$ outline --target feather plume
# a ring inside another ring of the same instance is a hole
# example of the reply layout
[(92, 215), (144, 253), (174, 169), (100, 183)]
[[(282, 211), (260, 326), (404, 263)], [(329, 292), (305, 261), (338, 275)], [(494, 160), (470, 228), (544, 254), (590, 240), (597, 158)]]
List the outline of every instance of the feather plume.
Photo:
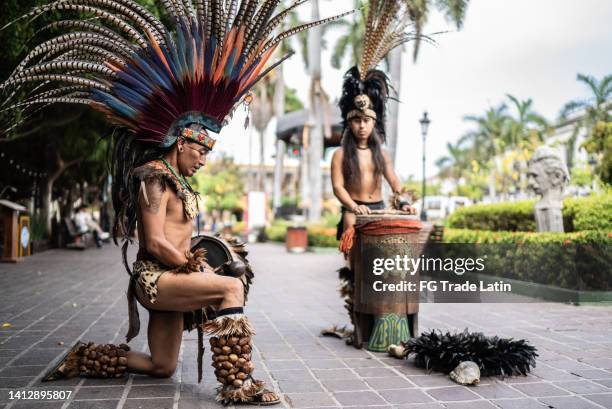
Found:
[[(1, 105), (29, 112), (60, 103), (87, 103), (94, 109), (104, 113), (111, 122), (130, 131), (134, 139), (145, 143), (164, 144), (169, 135), (176, 135), (176, 126), (184, 121), (194, 121), (215, 132), (221, 129), (255, 83), (290, 55), (285, 55), (274, 63), (269, 61), (280, 41), (303, 30), (338, 19), (346, 14), (299, 26), (273, 37), (272, 32), (288, 15), (289, 11), (307, 0), (297, 1), (286, 10), (273, 15), (281, 0), (189, 0), (159, 0), (172, 21), (168, 28), (155, 16), (132, 0), (58, 0), (46, 5), (35, 8), (20, 19), (34, 19), (43, 14), (57, 13), (59, 19), (41, 30), (61, 30), (61, 34), (35, 46), (18, 65), (8, 79), (0, 85), (0, 90), (11, 94)], [(83, 13), (93, 17), (86, 20), (63, 20), (64, 13)], [(21, 102), (13, 101), (14, 95), (24, 95)]]
[(376, 128), (383, 142), (385, 141), (385, 127), (386, 103), (389, 96), (389, 87), (388, 79), (384, 73), (376, 69), (377, 64), (394, 48), (406, 42), (416, 38), (415, 34), (406, 31), (412, 20), (411, 10), (408, 1), (390, 0), (369, 0), (367, 14), (365, 18), (365, 29), (362, 56), (360, 61), (345, 74), (342, 96), (339, 103), (342, 112), (344, 128), (348, 127), (347, 116), (350, 112), (356, 109), (354, 101), (358, 95), (365, 94), (369, 97), (376, 115)]
[(489, 337), (479, 332), (470, 333), (466, 328), (463, 332), (458, 333), (442, 332), (438, 330), (433, 330), (428, 333), (423, 333), (420, 337), (409, 340), (404, 346), (406, 356), (415, 358), (415, 364), (421, 368), (449, 373), (462, 361), (472, 361), (478, 365), (482, 376), (501, 376), (526, 375), (530, 372), (531, 368), (536, 366), (537, 349), (524, 340), (514, 340), (510, 338)]

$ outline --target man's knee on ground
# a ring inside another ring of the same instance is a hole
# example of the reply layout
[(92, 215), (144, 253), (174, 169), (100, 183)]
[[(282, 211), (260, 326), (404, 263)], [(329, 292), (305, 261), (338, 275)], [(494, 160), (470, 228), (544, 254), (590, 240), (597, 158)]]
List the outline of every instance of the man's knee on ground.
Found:
[(170, 378), (175, 372), (176, 368), (176, 364), (155, 364), (151, 376), (152, 376), (160, 378)]

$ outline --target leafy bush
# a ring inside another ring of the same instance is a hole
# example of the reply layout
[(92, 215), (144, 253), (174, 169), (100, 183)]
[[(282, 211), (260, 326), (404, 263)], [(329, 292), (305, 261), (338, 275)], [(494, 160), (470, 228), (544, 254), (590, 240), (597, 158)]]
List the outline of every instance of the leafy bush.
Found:
[[(307, 224), (308, 238), (308, 245), (316, 247), (335, 247), (339, 244), (336, 239), (336, 228), (318, 224)], [(286, 237), (286, 231), (287, 227), (292, 225), (293, 223), (281, 220), (277, 220), (270, 226), (265, 229), (266, 236), (270, 241), (284, 242)]]
[(313, 225), (307, 226), (308, 234), (308, 242), (309, 246), (320, 247), (335, 247), (338, 245), (338, 241), (336, 239), (336, 228)]
[(290, 225), (285, 221), (275, 221), (272, 225), (265, 228), (265, 232), (267, 239), (272, 241), (283, 242), (285, 241), (286, 233), (287, 226)]
[(583, 198), (573, 198), (564, 200), (564, 207), (563, 211), (564, 219), (564, 223), (568, 226), (567, 231), (573, 231), (596, 230), (612, 231), (612, 189), (603, 194), (596, 196), (591, 196)]
[[(475, 205), (459, 209), (448, 218), (447, 225), (452, 228), (497, 231), (519, 231), (532, 232), (536, 230), (534, 211), (535, 200), (528, 200), (519, 202)], [(598, 230), (607, 231), (612, 230), (612, 189), (600, 195), (578, 198), (568, 198), (564, 200), (563, 215), (565, 231), (569, 232), (589, 230)]]
[(444, 235), (444, 245), (445, 257), (470, 258), (486, 257), (486, 274), (524, 281), (545, 284), (574, 290), (612, 291), (612, 232), (599, 230), (568, 233), (542, 233), (524, 232), (480, 231), (457, 229), (446, 229)]
[(536, 227), (535, 225), (534, 210), (535, 200), (508, 203), (481, 204), (460, 208), (448, 218), (447, 223), (448, 227), (480, 230), (505, 231), (534, 231)]

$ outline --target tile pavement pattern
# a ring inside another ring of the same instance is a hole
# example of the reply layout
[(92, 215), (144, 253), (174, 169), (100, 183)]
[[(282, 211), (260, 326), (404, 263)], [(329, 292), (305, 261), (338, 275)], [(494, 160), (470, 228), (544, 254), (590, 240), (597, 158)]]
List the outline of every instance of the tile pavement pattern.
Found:
[[(281, 394), (285, 408), (350, 408), (479, 409), (522, 409), (541, 408), (578, 409), (612, 408), (612, 308), (553, 304), (421, 304), (420, 329), (432, 328), (481, 330), (489, 334), (527, 338), (538, 347), (540, 355), (537, 367), (530, 376), (505, 379), (487, 378), (477, 387), (458, 386), (441, 374), (427, 374), (408, 361), (402, 361), (346, 346), (339, 340), (319, 337), (319, 330), (331, 324), (348, 322), (337, 292), (338, 284), (335, 271), (342, 263), (341, 257), (334, 252), (296, 255), (288, 255), (281, 246), (264, 244), (251, 246), (251, 259), (258, 276), (247, 312), (258, 331), (255, 341), (256, 374)], [(122, 380), (101, 380), (79, 379), (41, 384), (39, 378), (72, 343), (79, 339), (120, 343), (126, 333), (127, 323), (125, 293), (127, 277), (120, 264), (118, 247), (107, 246), (101, 250), (92, 249), (82, 252), (55, 250), (36, 255), (16, 265), (0, 264), (0, 323), (10, 323), (12, 327), (0, 329), (0, 408), (125, 409), (188, 409), (220, 407), (214, 401), (215, 382), (210, 365), (210, 353), (206, 353), (204, 381), (196, 384), (196, 334), (185, 334), (177, 371), (171, 379), (154, 379), (134, 375)], [(70, 399), (62, 401), (41, 401), (9, 400), (9, 390), (72, 390)], [(130, 345), (137, 350), (147, 351), (145, 335), (141, 334)], [(147, 313), (141, 310), (142, 325), (146, 328)]]

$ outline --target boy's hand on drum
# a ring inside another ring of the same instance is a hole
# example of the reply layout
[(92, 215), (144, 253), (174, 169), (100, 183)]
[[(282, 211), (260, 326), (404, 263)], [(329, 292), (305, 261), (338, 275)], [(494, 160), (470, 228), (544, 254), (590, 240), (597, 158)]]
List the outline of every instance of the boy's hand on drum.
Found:
[(353, 212), (357, 215), (370, 214), (371, 212), (371, 210), (365, 205), (357, 205), (353, 210)]
[(406, 212), (412, 215), (416, 215), (416, 209), (413, 207), (407, 204), (403, 204), (401, 208), (401, 212), (402, 211)]

